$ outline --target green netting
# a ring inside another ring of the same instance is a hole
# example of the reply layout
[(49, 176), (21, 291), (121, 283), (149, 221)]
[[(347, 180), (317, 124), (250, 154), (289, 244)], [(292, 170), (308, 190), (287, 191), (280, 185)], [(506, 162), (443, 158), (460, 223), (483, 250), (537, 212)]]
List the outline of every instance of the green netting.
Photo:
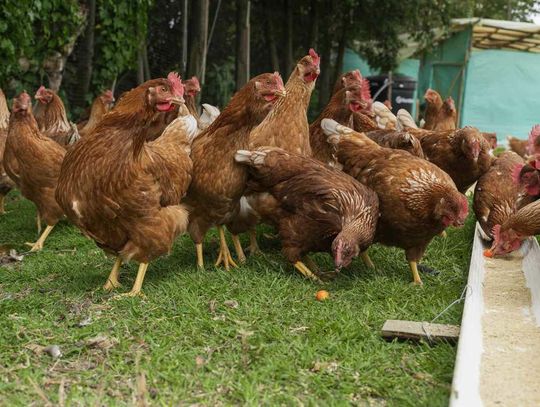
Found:
[(483, 131), (497, 132), (499, 140), (504, 140), (509, 133), (520, 138), (525, 138), (533, 125), (540, 122), (539, 99), (540, 55), (532, 53), (497, 50), (485, 50), (483, 51), (473, 51), (468, 65), (462, 119), (460, 124), (476, 126)]
[(422, 104), (424, 101), (422, 96), (429, 87), (436, 90), (445, 98), (452, 95), (459, 112), (462, 101), (461, 97), (463, 86), (463, 79), (465, 70), (467, 54), (472, 31), (469, 26), (468, 28), (453, 35), (428, 52), (424, 53), (420, 69), (419, 78), (418, 94), (421, 95), (420, 100)]

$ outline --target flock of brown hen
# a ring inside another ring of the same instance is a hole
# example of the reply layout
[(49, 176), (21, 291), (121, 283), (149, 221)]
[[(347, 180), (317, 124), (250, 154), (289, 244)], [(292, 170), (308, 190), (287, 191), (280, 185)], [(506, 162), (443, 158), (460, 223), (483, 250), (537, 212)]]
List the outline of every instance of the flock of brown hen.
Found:
[[(3, 197), (14, 187), (37, 206), (38, 230), (43, 220), (47, 226), (31, 250), (40, 250), (55, 224), (65, 216), (103, 250), (117, 257), (104, 289), (118, 288), (121, 263), (134, 260), (140, 264), (136, 280), (129, 295), (139, 294), (149, 262), (170, 252), (176, 238), (187, 231), (195, 243), (197, 266), (204, 267), (203, 243), (208, 230), (216, 226), (220, 241), (216, 264), (228, 269), (247, 260), (238, 235), (249, 233), (251, 254), (258, 251), (256, 225), (263, 223), (274, 226), (280, 234), (283, 255), (301, 274), (316, 280), (334, 275), (359, 255), (368, 267), (374, 267), (367, 252), (373, 242), (404, 249), (415, 283), (422, 284), (418, 270), (431, 271), (418, 264), (431, 240), (451, 226), (462, 226), (468, 214), (468, 201), (464, 194), (476, 183), (474, 208), (486, 238), (494, 238), (494, 255), (517, 249), (523, 239), (540, 231), (538, 219), (540, 188), (540, 127), (533, 128), (528, 143), (526, 160), (509, 151), (495, 158), (490, 154), (494, 136), (471, 127), (456, 129), (456, 109), (451, 97), (444, 101), (436, 91), (428, 90), (425, 95), (427, 106), (423, 128), (419, 128), (404, 109), (394, 116), (386, 104), (371, 101), (368, 82), (355, 70), (342, 75), (327, 106), (310, 126), (307, 117), (308, 104), (320, 70), (320, 58), (313, 49), (297, 63), (285, 85), (278, 72), (257, 75), (235, 94), (223, 111), (206, 104), (200, 116), (195, 99), (201, 88), (196, 77), (183, 82), (176, 73), (148, 81), (121, 96), (115, 106), (112, 91), (103, 92), (92, 104), (89, 119), (76, 125), (69, 121), (62, 101), (53, 91), (40, 87), (35, 96), (35, 107), (26, 91), (14, 98), (10, 115), (4, 95), (0, 93), (0, 208), (3, 213)], [(330, 252), (336, 270), (322, 273), (308, 254), (314, 252)], [(225, 227), (232, 236), (236, 261), (228, 248)]]

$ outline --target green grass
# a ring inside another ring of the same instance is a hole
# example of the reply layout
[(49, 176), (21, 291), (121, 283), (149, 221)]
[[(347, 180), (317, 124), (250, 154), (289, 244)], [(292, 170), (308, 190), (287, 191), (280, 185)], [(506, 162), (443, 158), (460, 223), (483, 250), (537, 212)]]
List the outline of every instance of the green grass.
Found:
[[(447, 406), (456, 350), (455, 346), (386, 342), (379, 335), (385, 319), (430, 320), (460, 295), (466, 280), (474, 225), (471, 217), (463, 229), (450, 231), (447, 239), (435, 238), (423, 262), (442, 271), (438, 276), (423, 276), (424, 287), (414, 287), (402, 251), (375, 246), (369, 251), (378, 270), (367, 270), (359, 260), (325, 287), (332, 297), (326, 302), (316, 302), (313, 295), (320, 287), (298, 275), (279, 255), (279, 244), (260, 234), (260, 242), (266, 256), (250, 258), (244, 267), (228, 272), (211, 266), (218, 245), (214, 234), (208, 238), (205, 247), (207, 270), (196, 271), (193, 243), (185, 236), (177, 242), (171, 255), (151, 263), (143, 288), (147, 297), (114, 300), (100, 289), (114, 262), (75, 229), (64, 221), (55, 228), (41, 253), (27, 255), (22, 262), (0, 267), (0, 405), (21, 406), (59, 402), (61, 396), (71, 405), (134, 405), (138, 396), (152, 405), (331, 405)], [(36, 239), (34, 206), (16, 194), (11, 194), (6, 208), (11, 212), (0, 218), (0, 243), (25, 252), (24, 242)], [(129, 290), (136, 274), (137, 264), (122, 267), (120, 293)], [(34, 345), (44, 346), (58, 344), (63, 354), (58, 360), (31, 350)], [(463, 304), (451, 308), (438, 322), (459, 324)], [(109, 346), (88, 347), (88, 340), (99, 335), (109, 338)], [(324, 255), (314, 256), (321, 266), (331, 268), (331, 259)], [(77, 325), (90, 316), (91, 324), (81, 327)]]

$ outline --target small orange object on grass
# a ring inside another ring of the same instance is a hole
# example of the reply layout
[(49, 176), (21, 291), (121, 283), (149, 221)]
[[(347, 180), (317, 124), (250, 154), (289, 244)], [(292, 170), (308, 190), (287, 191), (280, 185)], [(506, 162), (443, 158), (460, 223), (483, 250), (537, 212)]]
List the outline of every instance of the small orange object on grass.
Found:
[(484, 249), (483, 255), (486, 257), (491, 258), (493, 257), (493, 253), (491, 249), (486, 249), (485, 251)]
[(323, 301), (328, 299), (329, 298), (329, 294), (328, 291), (324, 290), (320, 290), (316, 293), (316, 297), (315, 295), (317, 301)]

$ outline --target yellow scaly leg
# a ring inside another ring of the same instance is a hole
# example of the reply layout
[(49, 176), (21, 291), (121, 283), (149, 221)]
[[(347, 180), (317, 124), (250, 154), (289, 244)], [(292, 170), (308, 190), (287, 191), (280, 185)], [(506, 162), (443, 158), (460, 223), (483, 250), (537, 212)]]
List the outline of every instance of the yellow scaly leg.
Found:
[(246, 261), (246, 257), (243, 250), (240, 240), (238, 236), (233, 234), (232, 237), (233, 244), (236, 252), (236, 254), (240, 263), (245, 263)]
[(34, 252), (39, 251), (43, 249), (43, 245), (46, 239), (54, 227), (54, 224), (53, 226), (47, 225), (46, 229), (35, 243), (25, 243), (30, 246), (31, 246), (30, 252)]
[(234, 267), (239, 267), (233, 260), (228, 247), (226, 240), (223, 226), (219, 226), (217, 227), (220, 239), (220, 251), (217, 260), (215, 264), (216, 267), (223, 263), (226, 270), (229, 270), (231, 266)]
[(123, 262), (121, 258), (117, 257), (114, 264), (111, 272), (104, 286), (103, 285), (104, 290), (110, 291), (121, 286), (120, 282), (119, 281), (119, 274), (120, 268)]
[(136, 279), (133, 286), (131, 291), (128, 293), (120, 294), (114, 298), (121, 297), (131, 297), (135, 296), (142, 295), (141, 289), (148, 266), (148, 263), (140, 263)]
[(410, 267), (413, 277), (413, 283), (416, 285), (423, 285), (423, 284), (419, 275), (417, 267), (417, 262), (413, 261), (410, 261), (409, 263)]
[(197, 267), (200, 268), (204, 268), (203, 248), (203, 247), (202, 243), (196, 243), (197, 264)]
[(299, 261), (297, 261), (294, 265), (295, 268), (304, 276), (314, 280), (315, 281), (320, 283), (322, 282), (319, 277), (316, 276), (303, 262)]

